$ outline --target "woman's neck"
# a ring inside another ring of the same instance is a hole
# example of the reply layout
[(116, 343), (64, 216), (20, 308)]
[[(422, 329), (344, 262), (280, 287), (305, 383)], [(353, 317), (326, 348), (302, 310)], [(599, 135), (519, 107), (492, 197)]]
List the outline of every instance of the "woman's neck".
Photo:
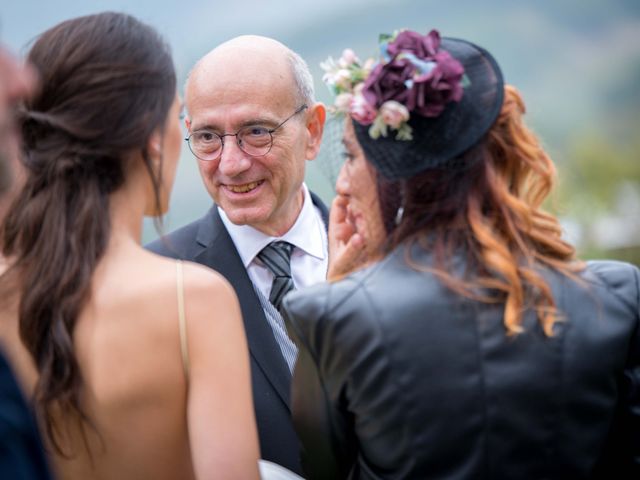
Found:
[(114, 239), (119, 243), (122, 241), (132, 241), (139, 245), (142, 239), (142, 227), (146, 202), (145, 188), (137, 182), (130, 179), (120, 188), (111, 194), (109, 202), (111, 227), (110, 245)]

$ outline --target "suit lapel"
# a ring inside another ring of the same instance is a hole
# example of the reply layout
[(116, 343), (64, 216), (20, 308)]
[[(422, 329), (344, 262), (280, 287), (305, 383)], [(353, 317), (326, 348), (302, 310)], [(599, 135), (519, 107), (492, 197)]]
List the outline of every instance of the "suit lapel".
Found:
[(329, 212), (326, 206), (322, 200), (315, 194), (311, 191), (309, 191), (312, 201), (314, 205), (319, 211), (322, 219), (324, 223), (326, 229), (328, 230), (329, 220)]
[(209, 266), (223, 275), (233, 286), (239, 298), (250, 354), (279, 395), (289, 409), (289, 394), (291, 375), (255, 292), (254, 287), (247, 273), (235, 246), (220, 217), (215, 204), (201, 222), (196, 240), (203, 249), (195, 255), (194, 260), (199, 263)]

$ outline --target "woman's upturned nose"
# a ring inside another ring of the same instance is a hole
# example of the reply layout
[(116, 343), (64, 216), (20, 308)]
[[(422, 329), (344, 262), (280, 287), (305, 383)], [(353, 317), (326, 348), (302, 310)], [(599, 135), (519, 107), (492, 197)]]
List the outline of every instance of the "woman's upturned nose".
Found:
[(339, 172), (336, 182), (336, 192), (341, 195), (348, 196), (350, 193), (350, 189), (349, 176), (347, 170), (346, 164), (343, 164)]

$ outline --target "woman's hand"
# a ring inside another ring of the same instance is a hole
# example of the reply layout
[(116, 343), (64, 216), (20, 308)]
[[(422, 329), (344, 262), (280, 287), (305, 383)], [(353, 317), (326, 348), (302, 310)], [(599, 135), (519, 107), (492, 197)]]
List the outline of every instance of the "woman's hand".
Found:
[(336, 281), (360, 267), (364, 265), (368, 260), (365, 250), (365, 240), (362, 235), (357, 231), (349, 212), (349, 200), (347, 196), (338, 194), (332, 203), (329, 219), (329, 264), (327, 278), (328, 281)]

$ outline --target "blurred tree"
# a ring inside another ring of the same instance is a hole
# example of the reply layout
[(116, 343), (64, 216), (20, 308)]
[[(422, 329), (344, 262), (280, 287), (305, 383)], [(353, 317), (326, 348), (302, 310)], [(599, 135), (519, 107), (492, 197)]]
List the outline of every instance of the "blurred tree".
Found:
[[(583, 258), (606, 257), (622, 259), (640, 265), (640, 135), (635, 135), (627, 141), (616, 139), (601, 132), (584, 132), (570, 142), (568, 150), (558, 163), (560, 183), (550, 205), (560, 217), (577, 226), (575, 242)], [(640, 133), (640, 121), (637, 121), (635, 131)]]

